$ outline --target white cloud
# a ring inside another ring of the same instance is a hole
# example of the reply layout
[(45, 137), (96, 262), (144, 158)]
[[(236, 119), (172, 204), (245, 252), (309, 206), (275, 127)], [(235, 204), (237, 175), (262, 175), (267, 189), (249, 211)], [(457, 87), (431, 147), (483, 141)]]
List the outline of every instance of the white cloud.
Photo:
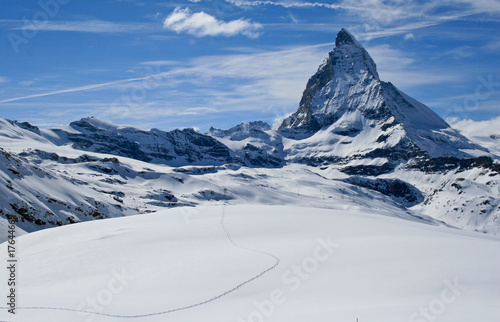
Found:
[(403, 37), (405, 41), (406, 40), (415, 40), (415, 37), (413, 33), (409, 33), (407, 34)]
[(446, 121), (463, 135), (469, 138), (476, 143), (489, 149), (493, 153), (500, 156), (500, 116), (488, 120), (482, 121), (475, 121), (468, 119), (448, 118)]
[(8, 81), (9, 80), (5, 77), (0, 76), (0, 83), (3, 83)]
[(164, 28), (174, 31), (178, 33), (185, 32), (199, 37), (210, 36), (234, 36), (241, 34), (251, 38), (255, 38), (259, 36), (258, 30), (262, 28), (261, 24), (242, 19), (234, 20), (227, 22), (222, 21), (202, 11), (203, 12), (192, 13), (189, 8), (183, 9), (178, 7), (164, 20)]
[(466, 119), (450, 118), (446, 120), (450, 125), (468, 136), (487, 136), (496, 134), (500, 136), (500, 116), (488, 120), (482, 121), (475, 121), (470, 119)]

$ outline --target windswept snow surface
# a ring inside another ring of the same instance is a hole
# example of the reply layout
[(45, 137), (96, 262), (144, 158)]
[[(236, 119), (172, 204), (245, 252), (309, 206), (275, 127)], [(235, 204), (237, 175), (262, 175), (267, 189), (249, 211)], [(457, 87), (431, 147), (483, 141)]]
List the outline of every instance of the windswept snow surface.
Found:
[[(342, 200), (332, 209), (305, 208), (294, 206), (249, 205), (178, 208), (142, 215), (87, 222), (31, 233), (18, 238), (18, 309), (15, 317), (1, 309), (0, 320), (19, 321), (118, 321), (122, 320), (155, 321), (328, 321), (425, 321), (498, 321), (500, 317), (500, 240), (496, 237), (429, 224), (404, 212), (357, 206)], [(0, 260), (5, 268), (7, 251), (5, 242), (1, 247)], [(3, 280), (8, 279), (4, 268), (0, 273)]]

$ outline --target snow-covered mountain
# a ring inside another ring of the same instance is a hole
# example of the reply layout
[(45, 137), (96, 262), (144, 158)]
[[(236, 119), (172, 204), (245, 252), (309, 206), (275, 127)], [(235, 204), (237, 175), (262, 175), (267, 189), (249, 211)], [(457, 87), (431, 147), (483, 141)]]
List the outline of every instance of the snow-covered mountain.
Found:
[(84, 118), (64, 128), (42, 129), (28, 123), (0, 119), (0, 224), (8, 218), (16, 220), (20, 229), (28, 232), (78, 222), (152, 212), (171, 207), (187, 207), (224, 202), (236, 204), (283, 204), (300, 201), (303, 206), (331, 208), (340, 200), (350, 200), (354, 204), (389, 210), (398, 209), (433, 223), (441, 222), (451, 226), (495, 234), (500, 231), (500, 172), (499, 157), (460, 134), (427, 107), (379, 78), (374, 62), (363, 46), (344, 28), (337, 36), (335, 47), (308, 82), (298, 109), (276, 129), (261, 121), (240, 124), (228, 130), (211, 128), (206, 134), (190, 129), (166, 131), (114, 125), (94, 118)]
[(214, 137), (227, 146), (231, 148), (244, 163), (246, 166), (259, 167), (279, 167), (285, 165), (285, 156), (283, 152), (283, 139), (280, 133), (271, 130), (271, 126), (265, 122), (257, 121), (258, 122), (243, 123), (228, 130), (223, 130), (212, 128), (206, 133)]
[(279, 129), (292, 140), (285, 146), (288, 159), (295, 162), (307, 162), (313, 165), (336, 162), (345, 162), (349, 168), (348, 160), (372, 160), (376, 158), (383, 158), (384, 162), (378, 164), (381, 173), (393, 170), (400, 162), (415, 158), (449, 157), (464, 158), (488, 154), (487, 150), (473, 143), (453, 129), (435, 113), (426, 106), (400, 91), (392, 84), (380, 80), (375, 63), (363, 46), (346, 30), (342, 29), (337, 36), (334, 49), (308, 82), (298, 110), (283, 121)]
[(111, 154), (148, 162), (173, 165), (196, 164), (212, 164), (219, 165), (236, 161), (232, 153), (228, 148), (217, 141), (192, 129), (176, 130), (169, 132), (153, 129), (147, 131), (131, 127), (118, 126), (93, 118), (86, 118), (71, 123), (69, 127), (62, 129), (53, 129), (51, 135), (45, 136), (55, 144), (73, 144), (73, 147), (80, 150)]

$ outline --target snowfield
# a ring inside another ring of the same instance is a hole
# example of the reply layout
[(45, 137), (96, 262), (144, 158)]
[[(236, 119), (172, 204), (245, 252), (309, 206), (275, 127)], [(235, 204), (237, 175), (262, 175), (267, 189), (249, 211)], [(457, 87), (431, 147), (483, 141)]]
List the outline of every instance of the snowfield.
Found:
[[(500, 244), (498, 237), (450, 228), (431, 221), (411, 216), (407, 212), (356, 206), (346, 200), (338, 202), (332, 209), (306, 208), (291, 204), (287, 206), (257, 205), (223, 205), (176, 208), (155, 213), (85, 222), (31, 233), (18, 237), (18, 308), (14, 320), (4, 307), (0, 310), (0, 321), (116, 321), (125, 320), (152, 321), (342, 321), (442, 321), (498, 321), (500, 317)], [(2, 266), (6, 267), (7, 244), (3, 242), (0, 253)], [(1, 269), (1, 279), (8, 280), (7, 269)]]
[[(0, 307), (0, 321), (213, 321), (258, 322), (262, 321), (417, 322), (499, 322), (500, 318), (500, 158), (496, 144), (500, 137), (494, 133), (475, 133), (473, 141), (453, 129), (432, 110), (379, 78), (374, 60), (352, 34), (342, 28), (328, 57), (308, 82), (297, 111), (284, 120), (277, 129), (262, 121), (243, 123), (226, 130), (212, 128), (204, 134), (192, 129), (165, 131), (116, 125), (91, 117), (72, 122), (65, 128), (42, 129), (29, 123), (0, 119), (0, 259), (4, 268), (0, 272), (3, 285), (16, 281), (15, 291), (6, 287)], [(15, 294), (17, 315), (9, 314), (7, 304)], [(15, 241), (15, 264), (11, 261), (14, 254), (7, 242)], [(10, 231), (15, 222), (15, 240), (9, 240)]]

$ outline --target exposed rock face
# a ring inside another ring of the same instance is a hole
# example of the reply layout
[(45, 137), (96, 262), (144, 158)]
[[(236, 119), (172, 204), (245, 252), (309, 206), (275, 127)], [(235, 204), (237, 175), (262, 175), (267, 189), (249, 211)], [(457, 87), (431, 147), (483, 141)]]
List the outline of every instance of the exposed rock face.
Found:
[(238, 141), (250, 137), (266, 137), (270, 136), (264, 132), (271, 130), (271, 126), (263, 121), (253, 121), (255, 122), (243, 123), (235, 126), (228, 130), (224, 130), (218, 129), (211, 127), (207, 133), (208, 134), (217, 137), (228, 137), (232, 140)]
[[(378, 80), (378, 76), (375, 64), (369, 55), (359, 42), (346, 30), (342, 29), (337, 36), (335, 49), (329, 53), (329, 57), (320, 66), (316, 74), (311, 77), (308, 82), (300, 103), (299, 109), (291, 116), (283, 121), (279, 129), (300, 129), (312, 132), (319, 130), (323, 126), (333, 124), (349, 105), (341, 106), (336, 111), (326, 105), (326, 101), (335, 98), (342, 98), (346, 104), (350, 100), (350, 106), (360, 106), (363, 103), (367, 103), (366, 99), (370, 99), (372, 95), (368, 95), (363, 102), (353, 101), (354, 96), (359, 96), (360, 92), (354, 93), (348, 93), (332, 92), (332, 82), (342, 77), (363, 75), (362, 83), (364, 85), (360, 90), (366, 89), (369, 82), (374, 79)], [(347, 84), (353, 85), (354, 78), (344, 80), (344, 81), (351, 81)], [(345, 88), (337, 88), (340, 90)]]
[(370, 179), (354, 176), (344, 180), (347, 182), (358, 186), (363, 187), (377, 191), (392, 198), (397, 202), (405, 206), (412, 206), (422, 202), (424, 198), (421, 192), (414, 186), (404, 181), (397, 179)]
[(212, 128), (206, 133), (216, 138), (228, 146), (230, 146), (235, 153), (243, 162), (246, 166), (255, 167), (280, 167), (285, 164), (283, 150), (282, 137), (278, 134), (271, 130), (271, 125), (261, 121), (256, 122), (244, 123), (238, 125), (228, 130), (223, 130)]
[(175, 130), (167, 132), (156, 129), (146, 131), (130, 127), (120, 127), (100, 121), (94, 118), (85, 118), (70, 124), (70, 130), (58, 129), (54, 130), (62, 142), (68, 141), (72, 142), (75, 148), (82, 150), (110, 154), (127, 157), (147, 162), (160, 163), (178, 166), (188, 164), (221, 164), (239, 162), (230, 149), (212, 137), (202, 134), (192, 129)]

